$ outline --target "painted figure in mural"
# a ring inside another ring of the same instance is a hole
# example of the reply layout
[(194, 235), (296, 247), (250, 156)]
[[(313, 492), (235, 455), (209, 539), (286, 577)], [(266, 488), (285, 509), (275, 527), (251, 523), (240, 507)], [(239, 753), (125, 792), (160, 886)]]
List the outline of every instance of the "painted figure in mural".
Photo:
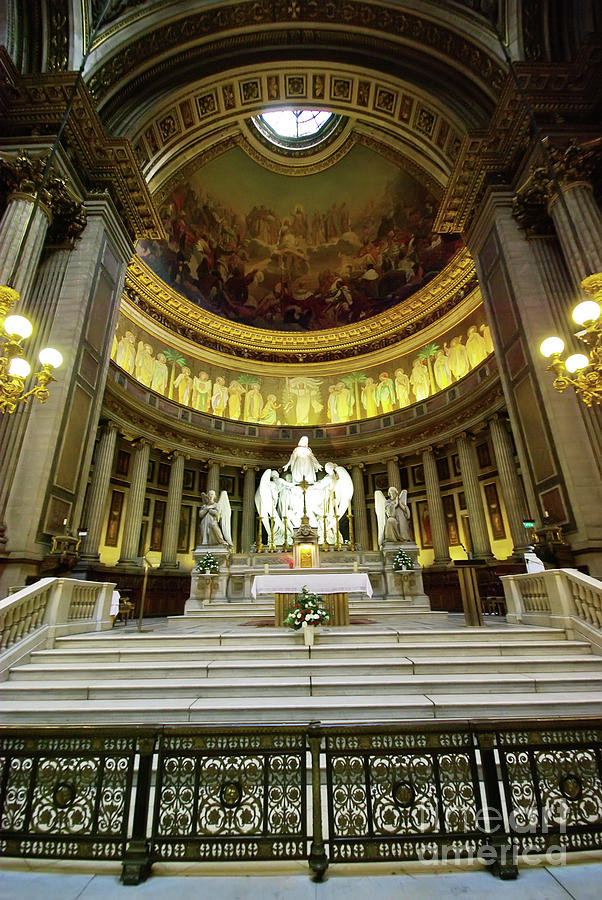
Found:
[(393, 381), (389, 376), (387, 372), (382, 372), (379, 376), (379, 382), (376, 391), (376, 399), (383, 413), (392, 412), (395, 401), (395, 393)]
[(399, 492), (396, 487), (392, 486), (388, 489), (386, 498), (382, 491), (375, 491), (375, 508), (378, 526), (378, 544), (380, 548), (386, 541), (397, 544), (411, 541), (409, 526), (410, 512), (407, 502), (407, 489)]
[(362, 387), (361, 396), (361, 402), (366, 414), (366, 417), (372, 417), (378, 414), (376, 395), (377, 386), (373, 378), (367, 377)]
[(402, 369), (395, 369), (395, 390), (397, 401), (398, 408), (404, 408), (410, 404), (410, 380), (409, 378)]
[(139, 340), (135, 361), (135, 378), (147, 387), (151, 386), (154, 370), (154, 359), (152, 346)]
[(287, 380), (287, 385), (289, 393), (296, 397), (296, 404), (291, 399), (286, 406), (287, 412), (295, 408), (294, 421), (296, 425), (305, 425), (309, 424), (310, 412), (320, 413), (323, 407), (320, 397), (320, 386), (322, 382), (314, 378), (298, 376)]
[(235, 379), (230, 382), (228, 389), (229, 396), (228, 405), (228, 417), (236, 420), (240, 418), (242, 407), (242, 396), (246, 390), (238, 380)]
[(177, 392), (177, 399), (180, 404), (188, 406), (190, 402), (192, 390), (192, 380), (191, 371), (188, 366), (183, 366), (181, 372), (174, 381), (174, 388)]
[(281, 404), (277, 403), (276, 395), (270, 394), (267, 398), (266, 402), (261, 412), (259, 419), (260, 424), (270, 425), (274, 425), (278, 424), (278, 419), (277, 410), (281, 408)]
[(215, 490), (210, 490), (206, 493), (202, 491), (201, 496), (202, 505), (199, 510), (200, 528), (200, 545), (232, 545), (230, 525), (231, 517), (231, 509), (227, 491), (222, 491), (218, 501)]
[(429, 396), (430, 391), (429, 374), (423, 359), (416, 357), (413, 362), (413, 368), (410, 377), (410, 382), (417, 402), (424, 400)]
[(211, 408), (212, 383), (207, 371), (201, 371), (198, 376), (194, 376), (193, 381), (193, 385), (192, 404), (194, 409), (203, 412), (210, 412)]
[(117, 365), (131, 374), (134, 373), (136, 354), (135, 335), (130, 331), (126, 331), (118, 343), (115, 359)]
[(259, 382), (252, 382), (246, 393), (244, 404), (244, 413), (243, 417), (245, 421), (252, 422), (257, 422), (262, 414), (263, 397), (259, 390), (260, 386)]
[(488, 353), (486, 343), (482, 335), (478, 333), (476, 325), (471, 325), (468, 330), (466, 349), (471, 367), (476, 367), (487, 357)]
[(439, 389), (444, 389), (448, 387), (452, 384), (452, 376), (449, 364), (449, 361), (446, 350), (447, 346), (445, 343), (444, 347), (437, 350), (433, 367), (435, 380)]
[(322, 466), (317, 460), (308, 444), (308, 436), (302, 436), (299, 441), (297, 447), (293, 450), (289, 459), (283, 468), (284, 471), (290, 468), (294, 483), (300, 483), (304, 477), (307, 482), (312, 483), (316, 481), (316, 473), (321, 470)]
[(494, 349), (492, 337), (490, 327), (486, 324), (482, 324), (479, 329), (485, 342), (488, 354), (492, 353)]
[(449, 360), (450, 368), (456, 380), (458, 380), (468, 373), (470, 369), (470, 363), (466, 349), (462, 343), (462, 339), (459, 335), (451, 339), (449, 350)]
[(153, 374), (150, 386), (152, 390), (164, 395), (167, 388), (169, 376), (165, 353), (159, 352), (154, 362)]
[(228, 389), (225, 384), (225, 378), (222, 376), (218, 376), (215, 380), (211, 401), (211, 405), (214, 415), (220, 416), (224, 416), (225, 411), (229, 398)]

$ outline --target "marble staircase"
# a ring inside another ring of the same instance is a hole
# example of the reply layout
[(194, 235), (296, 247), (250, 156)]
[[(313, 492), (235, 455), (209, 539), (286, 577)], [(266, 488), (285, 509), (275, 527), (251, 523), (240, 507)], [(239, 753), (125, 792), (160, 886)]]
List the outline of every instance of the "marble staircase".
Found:
[(563, 629), (499, 624), (473, 629), (421, 618), (412, 623), (407, 616), (407, 626), (395, 622), (322, 629), (313, 648), (304, 647), (302, 636), (287, 629), (225, 622), (188, 621), (186, 633), (172, 628), (139, 634), (133, 627), (60, 638), (53, 649), (33, 652), (28, 662), (11, 669), (8, 680), (0, 684), (0, 713), (5, 724), (112, 723), (204, 723), (305, 722), (318, 719), (326, 722), (598, 714), (602, 700), (602, 657), (593, 654), (587, 641), (569, 640)]

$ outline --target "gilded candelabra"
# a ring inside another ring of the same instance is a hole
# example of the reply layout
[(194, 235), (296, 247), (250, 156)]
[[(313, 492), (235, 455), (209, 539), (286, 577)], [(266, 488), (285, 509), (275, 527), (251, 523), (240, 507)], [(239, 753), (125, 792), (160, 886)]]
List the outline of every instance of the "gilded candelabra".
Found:
[[(592, 299), (579, 303), (573, 311), (573, 321), (583, 329), (575, 335), (588, 346), (589, 353), (575, 353), (564, 359), (562, 355), (565, 344), (561, 338), (555, 336), (544, 339), (540, 347), (540, 353), (551, 360), (547, 370), (555, 375), (554, 386), (557, 391), (562, 392), (568, 387), (572, 387), (588, 407), (602, 402), (602, 324), (600, 303)], [(602, 273), (597, 273), (584, 279), (581, 283), (584, 290), (593, 296), (602, 297)]]
[(31, 366), (23, 356), (23, 341), (30, 337), (33, 329), (28, 319), (19, 315), (6, 315), (20, 298), (17, 291), (7, 286), (0, 286), (0, 319), (4, 333), (0, 340), (0, 412), (12, 414), (19, 403), (28, 401), (30, 397), (36, 397), (42, 404), (49, 398), (48, 383), (56, 380), (51, 371), (62, 363), (62, 354), (53, 348), (43, 348), (39, 354), (39, 360), (43, 368), (34, 374), (35, 384), (30, 390), (25, 391), (25, 380), (31, 372)]

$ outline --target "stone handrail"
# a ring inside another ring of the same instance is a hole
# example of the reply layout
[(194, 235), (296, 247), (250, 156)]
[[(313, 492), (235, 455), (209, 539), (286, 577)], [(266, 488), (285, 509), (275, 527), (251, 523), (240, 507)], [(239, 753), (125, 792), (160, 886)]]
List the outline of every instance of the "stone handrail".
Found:
[(573, 569), (553, 569), (538, 573), (501, 576), (505, 595), (508, 621), (514, 623), (550, 625), (576, 630), (602, 648), (602, 582)]
[(59, 635), (101, 630), (110, 627), (110, 603), (115, 584), (93, 582), (64, 578), (43, 578), (34, 584), (19, 590), (0, 601), (0, 677), (4, 676), (10, 668), (34, 650), (42, 647), (51, 648)]

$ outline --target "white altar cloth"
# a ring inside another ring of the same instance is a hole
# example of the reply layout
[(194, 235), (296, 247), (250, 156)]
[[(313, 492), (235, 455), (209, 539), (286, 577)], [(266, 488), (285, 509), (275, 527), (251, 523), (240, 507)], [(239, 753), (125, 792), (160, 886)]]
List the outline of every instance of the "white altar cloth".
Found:
[(361, 592), (372, 598), (373, 592), (367, 573), (346, 573), (336, 574), (332, 573), (324, 574), (315, 572), (303, 574), (302, 571), (297, 570), (289, 573), (256, 575), (251, 586), (251, 597), (256, 598), (258, 594), (295, 593), (300, 593), (303, 586), (318, 594), (325, 594)]

